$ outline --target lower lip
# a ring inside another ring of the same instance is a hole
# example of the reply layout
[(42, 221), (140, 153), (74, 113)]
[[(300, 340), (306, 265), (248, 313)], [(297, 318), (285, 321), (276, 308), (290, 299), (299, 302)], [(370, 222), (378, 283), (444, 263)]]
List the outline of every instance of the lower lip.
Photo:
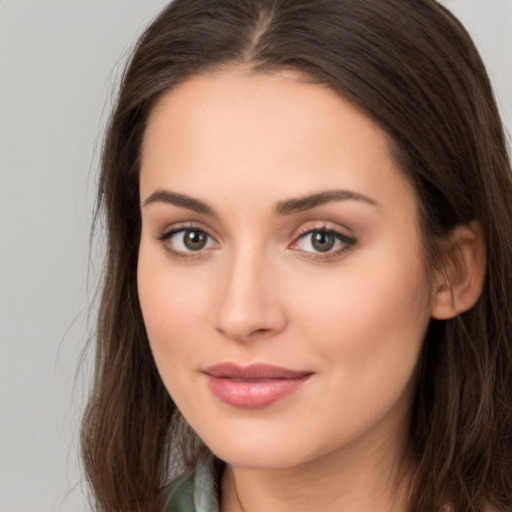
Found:
[(297, 390), (309, 379), (310, 375), (295, 378), (252, 380), (235, 379), (207, 376), (209, 387), (213, 394), (225, 403), (235, 407), (248, 409), (265, 407), (290, 394)]

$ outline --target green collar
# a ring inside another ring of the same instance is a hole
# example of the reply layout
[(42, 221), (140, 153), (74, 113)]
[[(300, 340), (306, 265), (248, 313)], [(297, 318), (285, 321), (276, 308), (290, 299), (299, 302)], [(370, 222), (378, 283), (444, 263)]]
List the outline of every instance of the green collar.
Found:
[(198, 465), (195, 471), (187, 473), (177, 479), (171, 484), (167, 500), (164, 508), (164, 512), (218, 512), (217, 487), (215, 483), (214, 470), (214, 464), (213, 457)]

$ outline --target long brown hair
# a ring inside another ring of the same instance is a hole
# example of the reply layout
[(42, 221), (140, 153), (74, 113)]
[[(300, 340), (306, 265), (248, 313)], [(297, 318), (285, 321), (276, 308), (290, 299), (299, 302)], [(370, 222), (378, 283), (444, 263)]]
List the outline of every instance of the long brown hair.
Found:
[(137, 297), (136, 273), (140, 226), (138, 179), (141, 143), (149, 113), (164, 93), (193, 75), (225, 66), (245, 65), (262, 74), (284, 69), (296, 70), (333, 89), (380, 125), (393, 139), (397, 161), (414, 186), (418, 196), (426, 262), (436, 265), (436, 242), (457, 225), (477, 220), (485, 232), (488, 263), (484, 290), (475, 308), (449, 321), (431, 321), (419, 365), (418, 386), (412, 410), (407, 453), (415, 462), (409, 510), (417, 512), (442, 511), (447, 503), (456, 512), (512, 509), (512, 181), (504, 134), (485, 68), (466, 30), (447, 10), (433, 0), (175, 0), (152, 22), (139, 41), (127, 66), (105, 139), (99, 190), (99, 216), (104, 214), (108, 238), (104, 284), (97, 329), (94, 384), (82, 425), (83, 460), (99, 511), (120, 512), (158, 510), (163, 488), (178, 464), (193, 468), (202, 448), (181, 418), (159, 377), (152, 358)]

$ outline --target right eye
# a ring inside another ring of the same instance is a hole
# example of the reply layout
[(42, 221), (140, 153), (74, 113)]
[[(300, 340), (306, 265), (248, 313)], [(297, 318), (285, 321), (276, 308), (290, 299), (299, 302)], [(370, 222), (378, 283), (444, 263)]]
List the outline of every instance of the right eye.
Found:
[(197, 228), (182, 228), (178, 229), (174, 229), (165, 233), (158, 237), (158, 238), (164, 245), (167, 250), (178, 255), (186, 256), (192, 253), (196, 253), (216, 246), (216, 243), (210, 235), (204, 230)]

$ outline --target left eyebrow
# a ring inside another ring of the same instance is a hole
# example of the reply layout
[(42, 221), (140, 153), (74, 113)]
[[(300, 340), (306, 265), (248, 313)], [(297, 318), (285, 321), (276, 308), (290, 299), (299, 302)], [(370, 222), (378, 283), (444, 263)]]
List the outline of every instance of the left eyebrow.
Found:
[(184, 194), (175, 193), (168, 190), (160, 189), (152, 193), (143, 203), (143, 207), (156, 202), (171, 204), (178, 207), (189, 209), (198, 213), (212, 216), (216, 216), (216, 212), (209, 205), (202, 201)]
[(305, 211), (330, 202), (337, 201), (343, 201), (352, 200), (362, 202), (375, 207), (379, 207), (379, 204), (375, 200), (356, 192), (348, 190), (328, 190), (293, 199), (278, 202), (274, 209), (276, 214), (281, 215), (288, 215), (297, 212)]

